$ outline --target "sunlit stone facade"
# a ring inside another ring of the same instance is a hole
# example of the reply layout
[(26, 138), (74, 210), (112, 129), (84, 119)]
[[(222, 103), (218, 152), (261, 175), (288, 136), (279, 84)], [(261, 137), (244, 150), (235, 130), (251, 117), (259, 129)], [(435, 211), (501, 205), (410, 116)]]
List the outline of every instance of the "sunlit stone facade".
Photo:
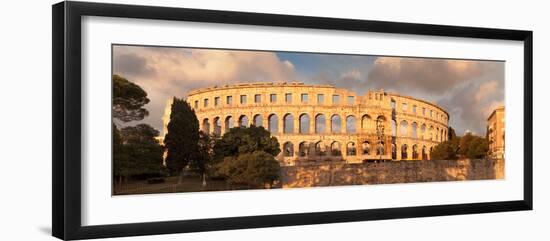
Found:
[(283, 166), (322, 161), (343, 161), (352, 163), (381, 160), (414, 160), (429, 159), (430, 148), (447, 139), (449, 114), (439, 106), (418, 99), (377, 90), (367, 92), (363, 97), (349, 90), (326, 85), (308, 85), (296, 82), (284, 83), (254, 83), (230, 85), (198, 89), (189, 92), (187, 100), (194, 109), (202, 130), (209, 133), (221, 135), (232, 127), (253, 125), (266, 127), (278, 140), (282, 150), (277, 158)]
[(489, 153), (492, 158), (500, 159), (504, 159), (505, 141), (505, 111), (504, 107), (499, 107), (492, 112), (488, 118), (487, 123), (487, 136), (489, 143)]

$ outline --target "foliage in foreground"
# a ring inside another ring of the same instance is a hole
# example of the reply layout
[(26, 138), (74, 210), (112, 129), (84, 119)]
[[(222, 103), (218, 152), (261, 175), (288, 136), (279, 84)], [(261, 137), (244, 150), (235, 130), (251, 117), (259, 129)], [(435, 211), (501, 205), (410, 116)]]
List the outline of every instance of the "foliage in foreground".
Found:
[(488, 144), (487, 139), (479, 136), (473, 135), (470, 132), (461, 137), (454, 136), (454, 137), (444, 142), (440, 143), (434, 147), (430, 154), (431, 159), (436, 159), (455, 160), (459, 158), (464, 158), (477, 159), (486, 158), (488, 150)]

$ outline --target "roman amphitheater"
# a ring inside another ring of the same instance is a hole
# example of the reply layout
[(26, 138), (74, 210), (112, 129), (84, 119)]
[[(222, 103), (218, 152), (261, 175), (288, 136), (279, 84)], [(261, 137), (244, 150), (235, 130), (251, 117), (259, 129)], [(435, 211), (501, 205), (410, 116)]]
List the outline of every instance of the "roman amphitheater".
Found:
[(253, 125), (266, 127), (278, 140), (282, 150), (277, 159), (285, 166), (324, 161), (336, 161), (354, 163), (393, 160), (415, 160), (430, 159), (430, 150), (439, 143), (447, 139), (449, 116), (445, 110), (434, 104), (410, 97), (378, 90), (371, 90), (362, 97), (349, 90), (327, 85), (308, 85), (297, 82), (282, 82), (280, 83), (253, 83), (230, 85), (198, 89), (189, 92), (187, 100), (195, 110), (201, 130), (212, 134), (221, 135), (232, 127)]

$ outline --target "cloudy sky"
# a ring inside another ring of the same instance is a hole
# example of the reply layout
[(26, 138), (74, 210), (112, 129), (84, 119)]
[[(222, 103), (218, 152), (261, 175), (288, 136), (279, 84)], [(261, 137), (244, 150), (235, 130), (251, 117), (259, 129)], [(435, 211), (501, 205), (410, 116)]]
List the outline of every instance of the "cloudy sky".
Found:
[(167, 100), (175, 96), (184, 98), (189, 90), (196, 88), (235, 83), (266, 81), (299, 81), (308, 84), (329, 84), (337, 87), (350, 89), (360, 95), (371, 89), (383, 89), (389, 92), (395, 92), (426, 100), (441, 106), (450, 113), (450, 124), (460, 136), (467, 130), (484, 136), (486, 119), (493, 109), (504, 104), (504, 62), (417, 58), (302, 53), (290, 52), (218, 50), (208, 49), (129, 46), (113, 46), (113, 73), (120, 75), (139, 85), (147, 92), (151, 102), (145, 106), (151, 114), (141, 122), (148, 123), (160, 131), (162, 127), (162, 116)]

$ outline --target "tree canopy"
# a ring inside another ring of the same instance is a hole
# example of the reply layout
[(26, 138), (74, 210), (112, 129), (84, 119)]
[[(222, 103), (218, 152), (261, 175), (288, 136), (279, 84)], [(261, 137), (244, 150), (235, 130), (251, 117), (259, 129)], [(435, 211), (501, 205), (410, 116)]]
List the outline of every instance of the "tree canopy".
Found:
[(112, 103), (113, 117), (122, 121), (127, 122), (141, 120), (148, 115), (148, 111), (142, 107), (151, 101), (147, 97), (147, 93), (139, 86), (118, 75), (113, 75), (113, 92)]
[(168, 131), (164, 139), (165, 148), (167, 149), (166, 164), (169, 170), (173, 173), (178, 172), (182, 172), (185, 167), (193, 160), (198, 157), (199, 151), (199, 123), (194, 111), (184, 99), (174, 98), (171, 108), (170, 120), (167, 127)]
[(135, 175), (157, 175), (162, 172), (163, 149), (155, 138), (160, 133), (152, 127), (146, 124), (140, 124), (136, 126), (130, 126), (122, 128), (120, 131), (113, 125), (113, 156), (114, 176), (127, 177)]
[(279, 178), (280, 167), (279, 162), (274, 158), (281, 152), (277, 138), (271, 136), (270, 132), (262, 127), (250, 126), (252, 127), (241, 127), (231, 128), (230, 131), (224, 134), (221, 139), (217, 140), (215, 144), (215, 158), (218, 162), (217, 166), (217, 174), (226, 178), (230, 183), (245, 184), (256, 187), (260, 187), (266, 184), (270, 185)]
[(430, 159), (452, 159), (465, 158), (478, 159), (485, 158), (487, 154), (488, 150), (488, 144), (487, 139), (479, 136), (474, 135), (470, 133), (466, 133), (463, 137), (453, 136), (449, 136), (453, 138), (451, 138), (447, 141), (440, 143), (434, 147), (430, 155)]
[(257, 151), (262, 151), (272, 155), (273, 156), (277, 156), (281, 150), (277, 138), (271, 136), (270, 132), (261, 126), (259, 127), (252, 126), (247, 128), (241, 127), (231, 128), (228, 132), (224, 134), (222, 138), (217, 141), (215, 145), (215, 156), (217, 159), (229, 156), (236, 156), (240, 154), (251, 153)]

